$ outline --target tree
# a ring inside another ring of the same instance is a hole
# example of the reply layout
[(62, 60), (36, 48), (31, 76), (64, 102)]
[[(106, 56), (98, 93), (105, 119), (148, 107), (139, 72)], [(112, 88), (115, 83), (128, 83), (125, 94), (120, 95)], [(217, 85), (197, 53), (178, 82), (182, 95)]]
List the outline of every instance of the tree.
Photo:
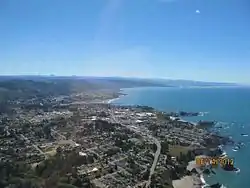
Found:
[(155, 124), (149, 124), (151, 125), (147, 128), (151, 131), (157, 131), (158, 130), (158, 126)]
[(57, 187), (58, 188), (78, 188), (76, 186), (69, 184), (63, 183), (59, 183)]
[(63, 149), (59, 146), (59, 148), (58, 146), (56, 150), (57, 154), (61, 155), (60, 154), (62, 153)]
[(82, 186), (82, 182), (80, 178), (77, 178), (73, 184), (74, 186), (81, 187)]
[(169, 145), (167, 140), (166, 140), (162, 142), (161, 143), (161, 153), (166, 154), (169, 152)]
[(153, 174), (151, 178), (151, 182), (150, 187), (154, 187), (153, 188), (157, 186), (157, 178), (155, 174)]
[(115, 164), (114, 169), (117, 170), (118, 170), (118, 168), (117, 164)]
[(149, 167), (148, 169), (147, 167), (147, 171), (144, 173), (142, 178), (144, 179), (142, 180), (148, 180), (150, 173)]
[(191, 173), (198, 174), (197, 170), (194, 168), (191, 170)]
[(151, 148), (155, 153), (157, 149), (157, 145), (155, 144), (151, 144)]
[(51, 129), (49, 125), (45, 125), (43, 129), (44, 132), (47, 139), (51, 138)]

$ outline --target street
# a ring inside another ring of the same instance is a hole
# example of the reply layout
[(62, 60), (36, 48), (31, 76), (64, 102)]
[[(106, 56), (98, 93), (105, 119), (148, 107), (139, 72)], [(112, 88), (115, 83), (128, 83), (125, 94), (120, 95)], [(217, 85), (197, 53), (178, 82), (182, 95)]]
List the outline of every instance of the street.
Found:
[[(158, 161), (161, 150), (161, 145), (159, 141), (154, 137), (150, 135), (147, 134), (147, 137), (152, 140), (156, 144), (157, 148), (157, 149), (154, 156), (154, 160), (152, 165), (150, 169), (150, 173), (149, 178), (146, 184), (146, 188), (148, 188), (150, 186), (151, 182), (152, 175), (153, 175)], [(126, 125), (123, 124), (117, 120), (116, 119), (113, 113), (114, 112), (111, 112), (111, 116), (113, 120), (117, 123), (121, 124), (123, 126), (124, 126), (129, 129), (140, 134), (140, 135), (144, 137), (142, 132), (139, 130), (135, 129), (130, 126)]]

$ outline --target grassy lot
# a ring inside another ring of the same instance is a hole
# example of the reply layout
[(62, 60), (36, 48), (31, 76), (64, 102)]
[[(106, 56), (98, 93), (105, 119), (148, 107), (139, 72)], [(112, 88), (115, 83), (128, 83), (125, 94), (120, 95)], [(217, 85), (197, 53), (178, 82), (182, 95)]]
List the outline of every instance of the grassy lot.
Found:
[(57, 151), (56, 153), (56, 149), (54, 149), (45, 153), (48, 154), (46, 155), (52, 156), (56, 155)]
[(188, 152), (190, 148), (185, 146), (175, 145), (169, 145), (169, 154), (172, 156), (178, 157), (177, 156), (179, 157), (180, 156), (180, 152), (184, 153), (182, 154), (187, 154), (187, 152)]
[(51, 147), (44, 148), (43, 151), (46, 152), (50, 152), (54, 150), (56, 148), (53, 146), (49, 146)]

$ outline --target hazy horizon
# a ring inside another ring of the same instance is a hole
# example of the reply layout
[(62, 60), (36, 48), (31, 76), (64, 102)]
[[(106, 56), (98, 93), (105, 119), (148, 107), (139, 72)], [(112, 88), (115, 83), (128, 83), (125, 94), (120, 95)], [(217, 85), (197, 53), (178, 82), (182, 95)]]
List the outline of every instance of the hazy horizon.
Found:
[(83, 76), (112, 77), (132, 77), (198, 81), (231, 83), (250, 84), (250, 42), (250, 26), (249, 22), (250, 14), (250, 2), (246, 0), (237, 1), (233, 0), (139, 0), (96, 0), (88, 1), (46, 0), (40, 1), (26, 0), (24, 4), (22, 1), (12, 1), (2, 0), (0, 4), (1, 39), (0, 44), (0, 75), (47, 75), (70, 76), (74, 75)]
[(0, 75), (0, 77), (64, 77), (69, 78), (73, 77), (86, 78), (102, 78), (106, 79), (110, 78), (127, 79), (135, 79), (150, 80), (167, 81), (179, 81), (196, 82), (213, 83), (218, 83), (218, 84), (222, 83), (227, 84), (243, 84), (245, 83), (229, 82), (211, 81), (195, 80), (183, 79), (179, 78), (173, 79), (173, 78), (149, 77), (139, 77), (121, 76), (97, 76), (79, 75), (56, 75), (52, 74), (44, 75), (34, 75), (36, 74), (25, 75), (20, 74), (18, 75)]

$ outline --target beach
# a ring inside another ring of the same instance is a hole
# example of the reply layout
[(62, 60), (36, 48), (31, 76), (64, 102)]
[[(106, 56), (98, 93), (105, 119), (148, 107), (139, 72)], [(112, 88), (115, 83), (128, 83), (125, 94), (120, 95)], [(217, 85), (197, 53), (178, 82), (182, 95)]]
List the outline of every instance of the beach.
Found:
[(173, 187), (176, 188), (199, 188), (204, 187), (204, 188), (208, 186), (205, 182), (205, 181), (202, 174), (200, 177), (196, 175), (191, 175), (193, 176), (185, 176), (179, 180), (173, 180)]
[[(185, 188), (183, 187), (188, 188), (194, 188), (194, 180), (192, 176), (184, 176), (182, 179), (178, 180), (173, 180), (173, 187), (176, 188)], [(199, 183), (198, 181), (197, 183)]]
[(120, 99), (120, 97), (117, 98), (109, 99), (103, 102), (109, 104), (110, 104), (116, 100)]
[[(173, 180), (173, 184), (174, 188), (197, 188), (204, 187), (204, 188), (208, 186), (208, 184), (206, 183), (203, 175), (199, 165), (195, 163), (197, 162), (194, 160), (195, 161), (190, 161), (187, 167), (187, 168), (188, 171), (192, 171), (192, 169), (197, 169), (195, 170), (199, 173), (189, 176), (185, 176), (179, 180)], [(198, 157), (207, 157), (203, 155), (201, 156), (195, 156)]]

